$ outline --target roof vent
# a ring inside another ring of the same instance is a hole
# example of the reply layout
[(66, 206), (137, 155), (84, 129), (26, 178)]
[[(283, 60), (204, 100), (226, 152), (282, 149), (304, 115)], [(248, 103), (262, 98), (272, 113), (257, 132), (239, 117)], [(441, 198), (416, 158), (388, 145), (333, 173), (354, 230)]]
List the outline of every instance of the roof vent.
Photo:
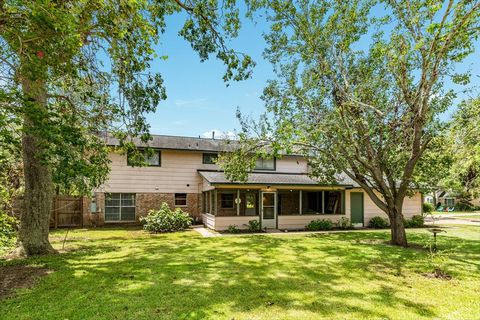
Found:
[(216, 131), (212, 130), (212, 138), (214, 141), (215, 137), (215, 132)]

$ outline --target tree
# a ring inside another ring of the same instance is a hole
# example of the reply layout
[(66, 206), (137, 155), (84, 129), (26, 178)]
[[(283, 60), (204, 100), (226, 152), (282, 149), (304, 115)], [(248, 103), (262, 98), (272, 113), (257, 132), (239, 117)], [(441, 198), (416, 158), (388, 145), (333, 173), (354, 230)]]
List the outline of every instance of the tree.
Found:
[[(251, 13), (253, 17), (260, 9), (266, 15), (271, 27), (266, 39), (268, 46), (264, 53), (274, 66), (279, 79), (270, 81), (263, 94), (268, 114), (258, 123), (253, 124), (249, 119), (242, 119), (243, 134), (239, 135), (245, 150), (262, 150), (262, 154), (277, 155), (294, 150), (307, 156), (311, 167), (311, 175), (325, 182), (334, 182), (344, 173), (361, 186), (376, 205), (389, 216), (391, 227), (391, 242), (396, 245), (408, 246), (403, 221), (402, 209), (404, 198), (410, 194), (422, 175), (418, 164), (443, 125), (438, 116), (450, 106), (456, 93), (445, 88), (444, 82), (450, 75), (458, 83), (468, 82), (468, 74), (454, 74), (454, 65), (474, 51), (474, 40), (478, 38), (480, 1), (434, 1), (430, 0), (382, 1), (343, 0), (251, 1)], [(223, 156), (228, 178), (240, 176), (238, 168), (229, 161), (232, 157)], [(251, 168), (252, 161), (249, 157), (242, 162), (247, 171)]]
[(445, 182), (446, 186), (458, 192), (462, 197), (466, 205), (471, 205), (470, 202), (473, 198), (480, 195), (480, 97), (462, 102), (455, 114), (452, 121), (450, 131), (451, 146), (450, 148), (453, 159), (448, 176)]
[(160, 39), (166, 27), (165, 17), (175, 14), (186, 21), (178, 34), (187, 40), (203, 61), (213, 54), (226, 64), (225, 81), (244, 79), (250, 75), (252, 59), (228, 48), (225, 41), (237, 35), (240, 24), (234, 0), (222, 2), (201, 0), (137, 1), (133, 0), (117, 1), (59, 1), (44, 0), (36, 1), (0, 0), (0, 104), (3, 115), (18, 122), (21, 129), (21, 149), (23, 161), (25, 188), (25, 211), (22, 215), (19, 234), (19, 251), (29, 255), (53, 252), (48, 237), (49, 217), (55, 182), (65, 188), (85, 192), (97, 186), (105, 179), (108, 172), (108, 151), (102, 138), (104, 132), (111, 132), (120, 138), (124, 151), (135, 148), (130, 138), (140, 136), (145, 143), (150, 138), (144, 113), (155, 111), (159, 102), (166, 97), (161, 75), (150, 70), (150, 64), (156, 57), (153, 47)]

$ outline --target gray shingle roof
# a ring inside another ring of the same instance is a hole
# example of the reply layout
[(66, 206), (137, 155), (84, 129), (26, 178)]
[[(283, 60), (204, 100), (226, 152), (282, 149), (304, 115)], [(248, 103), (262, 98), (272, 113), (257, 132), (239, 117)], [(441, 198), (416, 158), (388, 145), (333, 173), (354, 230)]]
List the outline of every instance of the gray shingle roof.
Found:
[[(222, 139), (201, 138), (177, 136), (159, 135), (152, 135), (152, 140), (146, 144), (141, 142), (139, 138), (134, 139), (135, 144), (140, 147), (144, 147), (148, 146), (154, 148), (179, 150), (202, 151), (210, 151), (214, 152), (229, 151), (233, 150), (236, 144), (236, 141), (229, 141)], [(111, 137), (106, 137), (106, 145), (116, 146), (120, 145), (118, 139)]]
[[(304, 174), (276, 173), (262, 173), (254, 172), (249, 175), (247, 182), (241, 184), (270, 185), (318, 185), (316, 186), (324, 185)], [(199, 171), (199, 174), (211, 184), (239, 184), (239, 182), (233, 182), (228, 180), (225, 176), (223, 172), (217, 171)], [(337, 186), (356, 187), (356, 183), (354, 183), (349, 179), (343, 179), (338, 182)]]

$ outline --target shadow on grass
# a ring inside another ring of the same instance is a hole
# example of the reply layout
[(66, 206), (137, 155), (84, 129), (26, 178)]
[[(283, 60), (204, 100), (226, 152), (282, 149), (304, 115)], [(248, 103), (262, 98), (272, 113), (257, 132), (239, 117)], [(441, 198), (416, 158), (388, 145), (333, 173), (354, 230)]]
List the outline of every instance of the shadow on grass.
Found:
[[(391, 284), (392, 277), (403, 277), (404, 269), (417, 270), (425, 269), (426, 252), (400, 248), (381, 243), (367, 244), (372, 240), (386, 241), (388, 234), (376, 232), (279, 236), (262, 235), (221, 238), (201, 238), (189, 233), (156, 236), (142, 235), (138, 238), (110, 235), (94, 238), (88, 243), (72, 240), (68, 245), (78, 244), (78, 250), (56, 256), (32, 258), (28, 263), (45, 265), (57, 271), (36, 287), (4, 302), (5, 319), (39, 318), (46, 319), (66, 318), (73, 319), (102, 318), (143, 319), (187, 319), (228, 318), (230, 312), (251, 315), (246, 318), (262, 315), (272, 318), (269, 314), (286, 317), (292, 312), (314, 314), (325, 317), (390, 318), (388, 310), (396, 309), (430, 318), (439, 316), (431, 305), (406, 298), (398, 294), (398, 287)], [(463, 252), (451, 254), (460, 267), (479, 257), (479, 242), (457, 239), (455, 246), (442, 238), (440, 245), (446, 248), (460, 248)], [(413, 243), (426, 244), (429, 240), (428, 234), (414, 234), (410, 238)]]

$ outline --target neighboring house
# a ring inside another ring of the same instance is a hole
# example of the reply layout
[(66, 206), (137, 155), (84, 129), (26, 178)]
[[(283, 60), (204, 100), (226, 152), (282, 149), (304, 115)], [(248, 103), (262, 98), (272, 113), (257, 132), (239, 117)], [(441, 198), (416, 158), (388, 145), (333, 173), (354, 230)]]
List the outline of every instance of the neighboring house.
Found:
[[(245, 228), (249, 220), (258, 220), (263, 228), (294, 229), (302, 229), (311, 221), (317, 219), (326, 219), (337, 221), (343, 217), (350, 219), (355, 224), (361, 226), (366, 225), (373, 216), (387, 216), (370, 199), (356, 183), (346, 178), (333, 185), (322, 185), (308, 177), (308, 164), (304, 157), (293, 155), (287, 155), (279, 159), (257, 161), (257, 166), (245, 184), (228, 181), (215, 163), (218, 152), (231, 150), (233, 144), (227, 144), (224, 140), (199, 138), (164, 136), (156, 135), (148, 145), (156, 151), (147, 161), (151, 165), (147, 167), (129, 167), (127, 157), (115, 152), (111, 153), (111, 171), (108, 181), (96, 191), (92, 208), (97, 214), (95, 224), (136, 222), (150, 210), (159, 208), (162, 202), (166, 202), (173, 208), (179, 207), (210, 228), (217, 230), (225, 230), (231, 225), (235, 225), (239, 228)], [(422, 195), (418, 193), (412, 197), (405, 199), (403, 210), (406, 217), (422, 213)], [(114, 139), (109, 139), (108, 144), (114, 146), (119, 143)]]
[[(455, 192), (442, 191), (438, 191), (431, 195), (432, 199), (436, 199), (436, 203), (431, 202), (435, 205), (439, 204), (444, 207), (453, 207), (458, 203), (459, 203), (461, 199), (458, 194), (454, 193)], [(475, 198), (470, 201), (470, 203), (474, 206), (480, 206), (480, 198)]]

